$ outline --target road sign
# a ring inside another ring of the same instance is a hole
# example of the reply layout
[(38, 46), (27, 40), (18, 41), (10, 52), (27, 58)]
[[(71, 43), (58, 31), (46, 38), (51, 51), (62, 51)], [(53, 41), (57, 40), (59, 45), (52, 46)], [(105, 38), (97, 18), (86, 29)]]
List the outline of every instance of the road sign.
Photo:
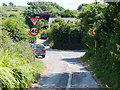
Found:
[(40, 18), (30, 18), (30, 20), (35, 27), (38, 22)]
[(39, 29), (36, 27), (32, 27), (30, 30), (30, 34), (33, 36), (35, 36), (39, 33)]
[(93, 28), (92, 30), (92, 34), (95, 35), (95, 30), (97, 29)]

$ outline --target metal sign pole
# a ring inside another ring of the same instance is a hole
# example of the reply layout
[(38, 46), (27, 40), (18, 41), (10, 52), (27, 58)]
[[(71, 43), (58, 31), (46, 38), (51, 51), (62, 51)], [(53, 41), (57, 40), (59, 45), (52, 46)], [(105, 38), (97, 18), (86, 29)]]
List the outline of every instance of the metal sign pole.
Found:
[[(95, 56), (96, 54), (96, 39), (95, 41)], [(96, 4), (97, 7), (97, 0), (95, 0)], [(97, 15), (98, 13), (98, 8), (97, 10)], [(96, 18), (96, 22), (97, 24), (97, 20)]]
[[(34, 38), (34, 49), (35, 47), (35, 36), (33, 36)], [(35, 49), (34, 51), (34, 62), (35, 60)]]
[[(34, 37), (34, 48), (32, 49), (35, 49), (35, 37), (39, 32), (39, 29), (36, 27), (35, 27), (38, 22), (40, 18), (30, 18), (30, 20), (32, 23), (34, 27), (33, 26), (30, 30), (30, 34)], [(35, 60), (35, 50), (34, 51), (34, 62)]]
[(95, 56), (96, 54), (96, 39), (95, 41)]

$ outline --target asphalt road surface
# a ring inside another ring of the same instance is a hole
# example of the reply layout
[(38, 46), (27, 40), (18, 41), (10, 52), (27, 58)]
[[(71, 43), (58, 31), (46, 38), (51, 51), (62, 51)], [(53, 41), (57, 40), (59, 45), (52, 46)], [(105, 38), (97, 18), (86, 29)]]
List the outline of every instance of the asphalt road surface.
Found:
[(96, 82), (93, 78), (91, 74), (83, 67), (79, 61), (79, 58), (85, 54), (85, 51), (79, 51), (75, 50), (77, 51), (63, 50), (65, 51), (61, 50), (54, 50), (49, 48), (47, 44), (46, 47), (46, 51), (47, 49), (46, 56), (44, 59), (40, 58), (40, 60), (42, 60), (46, 66), (47, 67), (44, 73), (42, 73), (40, 80), (39, 78), (38, 86), (36, 87), (43, 88), (99, 88), (98, 84)]

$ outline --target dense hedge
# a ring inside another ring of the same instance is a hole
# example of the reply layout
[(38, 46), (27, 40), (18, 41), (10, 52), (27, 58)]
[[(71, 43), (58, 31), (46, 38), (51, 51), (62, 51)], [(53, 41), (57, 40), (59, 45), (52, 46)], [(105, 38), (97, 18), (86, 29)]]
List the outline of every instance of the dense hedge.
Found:
[[(51, 27), (50, 31), (49, 29), (48, 32), (48, 37), (51, 41), (52, 40), (51, 46), (52, 48), (63, 49), (79, 49), (83, 48), (81, 49), (85, 48), (84, 42), (82, 42), (81, 38), (83, 37), (83, 33), (79, 29), (77, 26), (77, 25), (70, 21), (66, 22), (62, 19), (59, 18), (57, 19), (56, 20), (52, 22)], [(78, 23), (77, 21), (76, 23)]]
[[(92, 27), (86, 32), (88, 33), (86, 39), (87, 45), (89, 48), (88, 52), (87, 52), (83, 58), (83, 59), (88, 60), (91, 65), (96, 73), (96, 74), (100, 79), (103, 84), (107, 87), (120, 88), (120, 78), (119, 80), (120, 74), (120, 39), (120, 11), (119, 6), (120, 8), (120, 2), (118, 3), (110, 3), (106, 5), (103, 6), (102, 4), (100, 7), (100, 4), (94, 6), (97, 7), (97, 11), (95, 8), (90, 8), (89, 11), (92, 15), (93, 10), (97, 12), (95, 13), (94, 17), (96, 18), (92, 19), (95, 21), (92, 23)], [(89, 18), (91, 18), (91, 16), (89, 16), (85, 15), (85, 12), (81, 12), (79, 15), (80, 19), (83, 20), (84, 23), (85, 21), (83, 18), (87, 16)], [(91, 33), (92, 28), (94, 28), (96, 29), (95, 33), (96, 32), (95, 36), (91, 35), (90, 31)], [(90, 5), (86, 5), (88, 6), (85, 8), (84, 7), (84, 11), (88, 11), (88, 7), (90, 7)], [(94, 46), (95, 40), (97, 45), (96, 50), (95, 48), (95, 44)], [(87, 25), (83, 23), (82, 25)], [(84, 16), (81, 15), (84, 14)]]
[(1, 17), (3, 18), (2, 21), (2, 30), (6, 30), (8, 33), (8, 34), (12, 40), (13, 39), (15, 41), (24, 41), (28, 40), (30, 42), (33, 40), (29, 32), (30, 31), (29, 27), (25, 24), (25, 19), (21, 14), (20, 16), (12, 17), (14, 16), (10, 17), (6, 18), (7, 17)]

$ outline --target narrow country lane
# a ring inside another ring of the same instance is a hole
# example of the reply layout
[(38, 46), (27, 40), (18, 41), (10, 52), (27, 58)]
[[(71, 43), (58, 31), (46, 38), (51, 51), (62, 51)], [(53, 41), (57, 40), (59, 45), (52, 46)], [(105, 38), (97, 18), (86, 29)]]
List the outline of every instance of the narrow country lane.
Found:
[(46, 66), (47, 67), (44, 73), (42, 73), (41, 78), (40, 77), (38, 84), (40, 84), (36, 87), (43, 88), (99, 88), (98, 84), (96, 82), (88, 71), (83, 67), (79, 61), (79, 58), (85, 54), (85, 51), (76, 51), (64, 50), (66, 51), (60, 50), (55, 50), (51, 49), (47, 46), (46, 45), (47, 54), (46, 52), (46, 57), (43, 59), (40, 58), (40, 60), (42, 60)]

